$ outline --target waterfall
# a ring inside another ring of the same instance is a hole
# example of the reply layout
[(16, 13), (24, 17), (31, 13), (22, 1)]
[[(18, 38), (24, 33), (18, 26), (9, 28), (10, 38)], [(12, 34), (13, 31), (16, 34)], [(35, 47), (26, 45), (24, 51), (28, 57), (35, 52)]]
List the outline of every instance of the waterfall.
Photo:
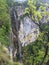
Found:
[[(20, 28), (18, 17), (17, 12), (14, 7), (13, 9), (12, 7), (11, 16), (11, 21), (12, 31), (15, 36), (16, 36), (17, 42), (16, 40), (17, 44), (16, 42), (17, 46), (17, 51), (18, 61), (22, 62), (22, 57), (21, 48), (22, 48), (19, 38), (19, 26)], [(14, 43), (13, 42), (13, 44), (14, 44)]]

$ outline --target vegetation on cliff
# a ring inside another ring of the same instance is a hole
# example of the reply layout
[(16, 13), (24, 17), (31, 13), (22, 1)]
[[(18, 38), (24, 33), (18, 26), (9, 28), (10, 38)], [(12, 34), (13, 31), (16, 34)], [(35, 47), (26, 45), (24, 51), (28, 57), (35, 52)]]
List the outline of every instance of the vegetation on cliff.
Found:
[[(43, 4), (42, 5), (41, 0), (34, 0), (36, 1), (32, 0), (28, 0), (22, 3), (15, 2), (17, 3), (13, 2), (13, 0), (0, 0), (0, 65), (23, 65), (20, 63), (23, 63), (25, 65), (46, 65), (46, 64), (49, 59), (49, 5), (47, 4)], [(39, 27), (39, 30), (40, 32), (35, 41), (26, 46), (22, 47), (21, 43), (19, 39), (19, 32), (18, 34), (19, 31), (21, 20), (20, 20), (22, 16), (22, 20), (25, 16), (28, 16), (32, 21), (33, 22)], [(25, 6), (25, 9), (23, 10), (25, 10), (23, 15), (19, 17), (18, 17), (16, 6)], [(10, 50), (9, 49), (10, 45), (14, 45), (12, 47), (12, 53), (13, 59), (12, 60), (14, 61), (11, 61), (10, 55), (9, 52)], [(12, 33), (14, 34), (13, 39), (11, 44), (10, 40), (11, 42), (10, 34), (11, 30), (10, 32), (10, 28), (12, 28)]]

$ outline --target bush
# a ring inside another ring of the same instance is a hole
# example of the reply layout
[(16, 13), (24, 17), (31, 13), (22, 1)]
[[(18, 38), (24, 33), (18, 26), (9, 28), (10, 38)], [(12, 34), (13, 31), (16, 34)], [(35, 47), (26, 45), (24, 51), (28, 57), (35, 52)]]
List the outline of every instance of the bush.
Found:
[(8, 51), (5, 46), (4, 46), (0, 44), (0, 65), (23, 65), (18, 62), (11, 62), (10, 57), (8, 52), (7, 54)]

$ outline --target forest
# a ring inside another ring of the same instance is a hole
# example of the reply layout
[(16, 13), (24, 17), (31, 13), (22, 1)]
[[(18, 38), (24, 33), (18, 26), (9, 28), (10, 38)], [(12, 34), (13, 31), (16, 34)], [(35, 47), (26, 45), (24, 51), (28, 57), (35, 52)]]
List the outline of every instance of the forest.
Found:
[(49, 0), (0, 0), (0, 65), (49, 65)]

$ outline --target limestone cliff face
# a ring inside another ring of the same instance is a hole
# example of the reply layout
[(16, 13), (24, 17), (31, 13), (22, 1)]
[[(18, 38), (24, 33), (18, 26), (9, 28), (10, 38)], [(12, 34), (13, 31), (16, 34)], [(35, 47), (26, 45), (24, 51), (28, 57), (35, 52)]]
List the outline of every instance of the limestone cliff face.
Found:
[(29, 44), (31, 42), (35, 41), (37, 37), (38, 33), (39, 35), (39, 30), (38, 26), (34, 23), (33, 22), (27, 15), (26, 18), (25, 16), (22, 22), (21, 20), (21, 23), (19, 33), (19, 38), (21, 42), (22, 43), (24, 44), (22, 44), (23, 46)]

